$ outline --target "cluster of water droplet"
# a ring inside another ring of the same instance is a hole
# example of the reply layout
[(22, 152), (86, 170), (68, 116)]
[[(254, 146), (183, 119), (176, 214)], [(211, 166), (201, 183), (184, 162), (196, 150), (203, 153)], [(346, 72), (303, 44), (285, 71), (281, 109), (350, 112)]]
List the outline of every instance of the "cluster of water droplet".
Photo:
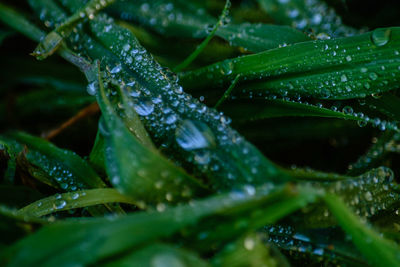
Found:
[[(336, 13), (334, 9), (329, 7), (324, 1), (312, 0), (276, 0), (276, 5), (278, 5), (279, 14), (284, 14), (291, 22), (291, 26), (300, 30), (306, 31), (312, 28), (316, 33), (316, 37), (322, 39), (333, 37), (351, 36), (359, 33), (360, 31), (343, 24), (341, 18)], [(281, 19), (277, 17), (278, 21)]]
[[(291, 256), (299, 259), (306, 258), (315, 261), (319, 262), (326, 261), (324, 263), (335, 264), (338, 259), (337, 251), (334, 250), (334, 246), (329, 243), (321, 242), (321, 240), (317, 241), (311, 239), (308, 235), (296, 230), (291, 226), (287, 225), (276, 225), (272, 226), (266, 226), (265, 230), (268, 235), (267, 241), (272, 243), (277, 246), (281, 249), (288, 252)], [(327, 229), (327, 231), (332, 231), (332, 229)]]
[(52, 159), (41, 153), (34, 150), (30, 150), (27, 156), (31, 162), (42, 169), (49, 177), (53, 177), (55, 181), (59, 184), (60, 188), (66, 191), (73, 191), (84, 188), (86, 187), (75, 174), (68, 169), (57, 161)]
[(367, 115), (361, 112), (355, 112), (351, 106), (347, 105), (340, 109), (339, 101), (334, 104), (328, 102), (324, 103), (311, 104), (307, 100), (303, 100), (301, 96), (294, 97), (284, 96), (284, 97), (273, 94), (269, 94), (265, 93), (265, 94), (252, 97), (253, 98), (264, 98), (268, 100), (275, 100), (280, 101), (284, 103), (292, 103), (299, 104), (314, 108), (321, 109), (321, 111), (330, 110), (338, 113), (337, 117), (341, 117), (341, 113), (345, 115), (344, 119), (352, 119), (356, 121), (359, 127), (363, 127), (368, 124), (383, 131), (387, 130), (391, 130), (398, 131), (398, 125), (396, 121), (387, 121), (380, 118), (379, 117), (371, 118)]
[(123, 1), (117, 2), (113, 9), (123, 20), (132, 20), (143, 24), (162, 34), (169, 36), (173, 36), (179, 34), (178, 36), (199, 38), (207, 35), (212, 24), (211, 29), (217, 21), (216, 19), (206, 13), (205, 9), (197, 6), (194, 6), (189, 3), (182, 3), (178, 1), (159, 0), (149, 1), (139, 0), (141, 1)]

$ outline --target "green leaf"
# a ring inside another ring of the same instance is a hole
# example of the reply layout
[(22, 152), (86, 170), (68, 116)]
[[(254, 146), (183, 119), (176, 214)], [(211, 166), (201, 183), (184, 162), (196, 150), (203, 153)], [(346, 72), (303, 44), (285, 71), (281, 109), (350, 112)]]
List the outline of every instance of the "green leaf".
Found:
[[(249, 220), (254, 228), (266, 223), (272, 223), (315, 200), (316, 195), (315, 191), (308, 189), (297, 190), (291, 186), (279, 189), (270, 195), (271, 188), (261, 187), (250, 193), (245, 191), (231, 194), (223, 194), (189, 204), (172, 208), (167, 208), (162, 212), (142, 212), (115, 218), (99, 218), (75, 220), (56, 223), (45, 227), (15, 244), (0, 255), (0, 263), (6, 263), (10, 266), (23, 266), (39, 264), (43, 266), (68, 265), (75, 264), (86, 265), (145, 244), (163, 238), (170, 237), (182, 228), (195, 225), (200, 219), (210, 217), (209, 230), (214, 230), (214, 220), (218, 214), (228, 214), (233, 217), (238, 216), (248, 218), (249, 211), (254, 211), (253, 215), (255, 220)], [(267, 206), (268, 210), (264, 212), (257, 212), (258, 208)], [(203, 247), (208, 250), (211, 247)], [(233, 237), (229, 234), (228, 239)]]
[(97, 189), (83, 190), (54, 195), (37, 201), (17, 211), (17, 215), (25, 216), (30, 217), (39, 217), (55, 212), (78, 208), (86, 207), (95, 205), (102, 204), (117, 202), (132, 204), (135, 204), (135, 201), (121, 194), (114, 189), (103, 188), (105, 189)]
[(266, 51), (258, 54), (245, 56), (227, 60), (189, 72), (183, 73), (180, 80), (182, 85), (193, 90), (201, 90), (205, 88), (216, 88), (229, 83), (236, 75), (241, 74), (240, 80), (246, 82), (239, 82), (232, 94), (238, 91), (238, 95), (263, 95), (273, 94), (295, 96), (310, 96), (325, 99), (346, 99), (362, 97), (387, 91), (397, 88), (400, 60), (398, 45), (400, 41), (400, 27), (378, 29), (358, 36), (327, 40), (321, 40), (305, 42)]
[(104, 118), (100, 123), (100, 131), (105, 139), (106, 167), (112, 184), (122, 192), (127, 195), (137, 200), (145, 203), (154, 204), (165, 202), (177, 202), (190, 199), (194, 196), (203, 195), (207, 190), (202, 184), (189, 175), (182, 169), (176, 166), (161, 155), (152, 147), (150, 148), (141, 143), (136, 137), (132, 135), (115, 112), (111, 104), (107, 98), (101, 77), (99, 75), (99, 90), (97, 99)]
[(24, 154), (27, 160), (33, 165), (38, 167), (52, 179), (53, 183), (58, 184), (58, 187), (65, 190), (73, 190), (87, 188), (92, 188), (105, 187), (105, 184), (92, 168), (74, 152), (62, 149), (59, 148), (45, 140), (22, 132), (13, 132), (4, 137), (1, 138), (3, 142), (14, 147), (15, 150), (22, 151), (25, 144), (28, 149)]

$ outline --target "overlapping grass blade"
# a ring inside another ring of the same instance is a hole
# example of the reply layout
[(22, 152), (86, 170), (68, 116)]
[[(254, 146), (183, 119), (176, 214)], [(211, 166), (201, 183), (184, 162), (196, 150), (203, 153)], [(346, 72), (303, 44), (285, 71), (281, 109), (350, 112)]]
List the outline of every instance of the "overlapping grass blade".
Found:
[(40, 138), (21, 132), (15, 132), (2, 137), (2, 141), (10, 146), (13, 146), (16, 151), (23, 152), (24, 144), (29, 149), (23, 153), (24, 157), (31, 164), (40, 168), (48, 177), (48, 179), (52, 179), (51, 185), (57, 184), (60, 189), (71, 191), (79, 189), (105, 187), (105, 184), (93, 169), (82, 159), (75, 153), (71, 151), (61, 149), (50, 143)]
[[(263, 187), (257, 189), (250, 194), (243, 190), (240, 195), (234, 194), (224, 194), (192, 203), (193, 204), (167, 209), (162, 212), (138, 213), (114, 219), (103, 218), (55, 223), (45, 227), (15, 244), (0, 255), (0, 262), (9, 266), (35, 265), (39, 263), (44, 266), (79, 264), (90, 264), (130, 249), (140, 247), (145, 244), (161, 238), (165, 239), (176, 233), (183, 228), (191, 226), (203, 219), (210, 218), (210, 230), (214, 230), (215, 225), (211, 223), (217, 214), (227, 214), (233, 219), (249, 219), (248, 212), (253, 211), (248, 230), (257, 228), (266, 223), (272, 223), (315, 200), (317, 193), (313, 190), (287, 187), (279, 189), (270, 194), (271, 189)], [(268, 209), (261, 213), (257, 209), (268, 205)], [(212, 247), (202, 247), (207, 251)], [(230, 239), (233, 235), (226, 235)]]
[(337, 39), (312, 41), (294, 44), (290, 46), (274, 49), (260, 53), (227, 60), (196, 70), (181, 74), (181, 83), (184, 87), (196, 90), (207, 88), (211, 88), (215, 90), (222, 85), (227, 85), (236, 75), (241, 74), (240, 81), (232, 94), (261, 96), (270, 94), (298, 96), (310, 96), (325, 99), (346, 99), (362, 97), (387, 91), (394, 89), (398, 86), (400, 59), (398, 48), (400, 41), (400, 28), (381, 28), (374, 31), (356, 36)]
[(103, 114), (103, 120), (100, 125), (101, 133), (105, 139), (106, 167), (111, 181), (113, 185), (127, 195), (146, 204), (154, 204), (161, 203), (166, 201), (173, 202), (190, 199), (194, 196), (200, 195), (206, 192), (206, 188), (183, 170), (172, 163), (159, 154), (153, 147), (147, 147), (143, 144), (135, 137), (129, 131), (115, 112), (111, 104), (107, 98), (101, 77), (99, 76), (99, 83), (98, 102)]

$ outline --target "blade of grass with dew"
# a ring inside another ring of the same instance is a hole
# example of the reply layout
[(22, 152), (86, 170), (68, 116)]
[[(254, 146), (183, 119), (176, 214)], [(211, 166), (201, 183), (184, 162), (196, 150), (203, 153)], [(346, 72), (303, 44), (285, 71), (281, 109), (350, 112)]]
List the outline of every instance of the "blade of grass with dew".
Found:
[[(203, 38), (209, 35), (211, 26), (216, 24), (217, 20), (206, 12), (204, 8), (198, 7), (187, 1), (173, 0), (174, 1), (159, 0), (155, 1), (150, 1), (118, 2), (111, 7), (111, 13), (118, 15), (123, 19), (136, 21), (165, 36), (171, 36), (191, 38)], [(248, 50), (254, 52), (259, 52), (278, 47), (282, 45), (306, 41), (311, 39), (307, 35), (290, 27), (264, 24), (255, 24), (243, 23), (244, 24), (225, 23), (224, 21), (224, 25), (217, 30), (215, 34), (220, 37), (228, 41), (231, 45), (243, 47)]]
[(326, 194), (323, 198), (324, 201), (328, 206), (330, 210), (334, 215), (340, 225), (351, 237), (353, 242), (371, 264), (375, 266), (400, 266), (400, 247), (392, 241), (382, 237), (375, 231), (360, 221), (343, 202), (340, 198), (332, 194)]
[(247, 101), (239, 100), (224, 104), (224, 105), (220, 108), (236, 121), (247, 121), (260, 120), (270, 118), (293, 116), (296, 117), (319, 117), (334, 118), (358, 121), (362, 123), (365, 121), (364, 118), (355, 114), (351, 107), (348, 106), (341, 111), (334, 110), (324, 107), (322, 105), (315, 105), (282, 99), (268, 99), (262, 100), (255, 99), (252, 101)]
[(101, 179), (88, 164), (72, 151), (61, 149), (57, 147), (49, 142), (22, 132), (14, 132), (2, 137), (3, 141), (11, 146), (15, 146), (15, 150), (22, 151), (25, 144), (29, 150), (25, 153), (24, 153), (28, 161), (34, 165), (39, 167), (46, 173), (55, 180), (61, 189), (68, 190), (73, 190), (87, 188), (92, 188), (105, 187), (105, 183)]
[(116, 189), (103, 188), (101, 189), (94, 189), (82, 190), (60, 194), (58, 194), (39, 200), (24, 207), (18, 210), (16, 214), (18, 215), (30, 217), (39, 217), (47, 215), (54, 212), (86, 207), (100, 204), (115, 203), (120, 203), (135, 204), (135, 200), (132, 199), (120, 194)]
[(293, 96), (309, 96), (325, 99), (348, 99), (362, 97), (387, 91), (397, 88), (400, 72), (400, 55), (398, 48), (400, 41), (400, 28), (393, 27), (377, 29), (371, 32), (356, 36), (337, 39), (312, 41), (294, 44), (290, 46), (274, 49), (253, 55), (249, 55), (223, 61), (192, 71), (187, 72), (180, 75), (180, 83), (186, 88), (192, 90), (203, 90), (207, 88), (214, 90), (229, 83), (238, 73), (245, 82), (239, 82), (235, 91), (240, 95), (263, 95), (264, 93)]
[(108, 174), (113, 185), (125, 194), (144, 204), (158, 204), (166, 201), (170, 202), (174, 202), (191, 199), (195, 196), (201, 195), (207, 192), (206, 187), (189, 175), (182, 169), (176, 166), (163, 157), (152, 147), (148, 147), (140, 142), (137, 138), (132, 135), (115, 112), (106, 95), (101, 76), (99, 74), (98, 79), (99, 89), (97, 97), (98, 102), (103, 115), (103, 119), (100, 123), (100, 131), (105, 139), (106, 167)]
[(267, 241), (271, 243), (281, 250), (291, 254), (292, 264), (300, 263), (305, 261), (309, 264), (319, 266), (323, 264), (327, 265), (334, 264), (359, 267), (366, 266), (367, 262), (350, 240), (346, 240), (345, 234), (339, 227), (335, 227), (314, 229), (299, 229), (294, 225), (276, 225), (264, 227), (268, 237)]
[(92, 20), (96, 12), (98, 12), (114, 2), (116, 0), (92, 0), (87, 3), (71, 16), (68, 17), (64, 22), (51, 32), (46, 35), (44, 39), (40, 41), (40, 42), (32, 54), (34, 56), (38, 59), (42, 60), (53, 54), (58, 48), (62, 43), (63, 39), (67, 37), (71, 32), (74, 27), (82, 20), (87, 17)]
[[(297, 190), (292, 187), (286, 187), (276, 190), (270, 198), (270, 188), (260, 187), (255, 190), (254, 194), (244, 194), (239, 197), (229, 194), (223, 194), (199, 201), (195, 201), (191, 204), (166, 209), (162, 212), (142, 212), (112, 219), (106, 218), (96, 218), (83, 220), (60, 222), (47, 226), (18, 242), (0, 254), (0, 262), (9, 266), (35, 265), (39, 263), (43, 266), (49, 266), (75, 264), (86, 264), (95, 263), (100, 260), (159, 239), (166, 239), (186, 227), (193, 225), (203, 218), (212, 218), (218, 214), (225, 212), (233, 216), (237, 215), (247, 219), (249, 211), (256, 211), (259, 207), (267, 205), (269, 210), (260, 214), (260, 212), (253, 214), (265, 218), (261, 221), (257, 220), (254, 226), (259, 227), (264, 223), (272, 223), (315, 200), (316, 196), (315, 191), (305, 190)], [(81, 241), (85, 244), (83, 249), (81, 245)], [(280, 199), (285, 199), (281, 204)], [(174, 236), (173, 241), (178, 237)]]
[(278, 23), (288, 25), (301, 30), (313, 29), (318, 38), (322, 38), (350, 36), (358, 34), (360, 31), (354, 28), (344, 25), (341, 18), (336, 13), (334, 9), (328, 6), (328, 4), (323, 1), (317, 0), (313, 1), (299, 0), (290, 0), (286, 1), (272, 0), (257, 0), (262, 9)]

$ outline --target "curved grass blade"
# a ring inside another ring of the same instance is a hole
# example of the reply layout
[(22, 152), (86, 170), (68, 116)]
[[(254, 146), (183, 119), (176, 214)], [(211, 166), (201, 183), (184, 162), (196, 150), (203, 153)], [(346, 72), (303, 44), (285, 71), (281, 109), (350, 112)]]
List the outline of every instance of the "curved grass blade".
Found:
[[(143, 1), (125, 2), (118, 2), (110, 8), (113, 14), (120, 15), (122, 19), (136, 21), (163, 35), (168, 36), (192, 38), (203, 38), (209, 35), (212, 25), (216, 24), (217, 20), (206, 12), (204, 9), (186, 1), (178, 0), (169, 1), (165, 0), (148, 1)], [(258, 52), (277, 47), (282, 45), (311, 40), (307, 35), (290, 27), (264, 24), (251, 24), (247, 23), (239, 24), (225, 24), (216, 31), (216, 35), (228, 41), (231, 45), (243, 47), (248, 50), (254, 52)]]
[(275, 225), (271, 226), (267, 226), (265, 229), (268, 235), (267, 241), (273, 244), (285, 253), (290, 255), (292, 265), (299, 264), (306, 262), (313, 266), (329, 266), (333, 264), (337, 265), (361, 267), (367, 265), (367, 261), (363, 257), (350, 241), (346, 239), (345, 235), (341, 229), (337, 227), (324, 228), (320, 229), (305, 229), (297, 230), (296, 226), (280, 225)]
[(93, 19), (96, 12), (98, 12), (114, 2), (116, 0), (91, 0), (71, 16), (67, 18), (64, 22), (51, 32), (42, 40), (40, 42), (31, 55), (35, 56), (37, 59), (42, 60), (53, 54), (59, 47), (62, 43), (63, 39), (68, 36), (76, 25), (85, 18)]
[(400, 53), (398, 49), (400, 41), (400, 28), (382, 28), (358, 36), (327, 40), (319, 40), (300, 43), (263, 52), (258, 54), (245, 56), (220, 62), (192, 71), (186, 72), (179, 76), (182, 85), (193, 90), (198, 90), (206, 88), (217, 88), (230, 82), (236, 75), (240, 74), (243, 81), (234, 92), (238, 92), (238, 95), (256, 95), (273, 94), (295, 96), (309, 96), (325, 99), (346, 99), (362, 97), (387, 91), (397, 88), (400, 74)]
[(39, 217), (47, 215), (54, 212), (62, 211), (71, 209), (80, 208), (101, 204), (117, 202), (131, 204), (135, 204), (135, 201), (121, 194), (114, 189), (103, 188), (105, 189), (94, 189), (84, 190), (59, 194), (54, 195), (37, 201), (25, 207), (18, 210), (16, 214), (18, 215), (30, 217)]
[(97, 98), (99, 105), (103, 115), (103, 119), (100, 123), (100, 131), (105, 139), (106, 167), (111, 181), (113, 185), (127, 195), (146, 204), (155, 204), (167, 201), (174, 202), (191, 199), (195, 196), (201, 195), (207, 191), (205, 187), (198, 181), (160, 155), (153, 147), (149, 148), (139, 142), (128, 130), (115, 112), (111, 104), (107, 98), (100, 75), (98, 79), (99, 90)]
[[(149, 243), (161, 239), (172, 237), (175, 241), (177, 236), (171, 236), (184, 228), (194, 225), (202, 219), (209, 217), (211, 222), (220, 214), (229, 214), (234, 219), (236, 215), (247, 219), (250, 211), (255, 211), (254, 216), (259, 218), (253, 226), (258, 227), (268, 222), (272, 223), (315, 200), (317, 194), (312, 190), (298, 190), (294, 188), (286, 187), (276, 191), (269, 197), (271, 189), (261, 188), (255, 190), (254, 194), (243, 193), (239, 196), (235, 194), (224, 194), (199, 201), (195, 201), (189, 205), (185, 205), (166, 209), (162, 212), (142, 212), (112, 219), (106, 218), (100, 218), (54, 223), (21, 240), (0, 254), (0, 262), (9, 266), (20, 266), (35, 265), (50, 266), (74, 264), (93, 264), (100, 260)], [(268, 212), (256, 212), (261, 207), (268, 206)], [(209, 230), (214, 230), (215, 224), (211, 226)], [(45, 240), (48, 242), (38, 242), (38, 240)], [(239, 234), (244, 233), (241, 228)], [(211, 247), (202, 247), (209, 250)], [(233, 235), (229, 235), (229, 240)]]
[(340, 198), (332, 194), (326, 194), (323, 199), (343, 229), (351, 236), (352, 240), (357, 247), (363, 254), (368, 261), (375, 266), (400, 266), (400, 247), (392, 241), (384, 238), (359, 220), (343, 202)]
[(60, 189), (71, 191), (79, 189), (105, 187), (105, 184), (92, 168), (83, 160), (78, 155), (71, 151), (61, 149), (50, 143), (40, 138), (32, 136), (22, 132), (15, 132), (7, 135), (5, 139), (3, 136), (3, 141), (12, 146), (18, 151), (23, 151), (23, 145), (26, 145), (28, 149), (24, 154), (27, 160), (33, 165), (38, 167), (52, 179), (58, 185)]

